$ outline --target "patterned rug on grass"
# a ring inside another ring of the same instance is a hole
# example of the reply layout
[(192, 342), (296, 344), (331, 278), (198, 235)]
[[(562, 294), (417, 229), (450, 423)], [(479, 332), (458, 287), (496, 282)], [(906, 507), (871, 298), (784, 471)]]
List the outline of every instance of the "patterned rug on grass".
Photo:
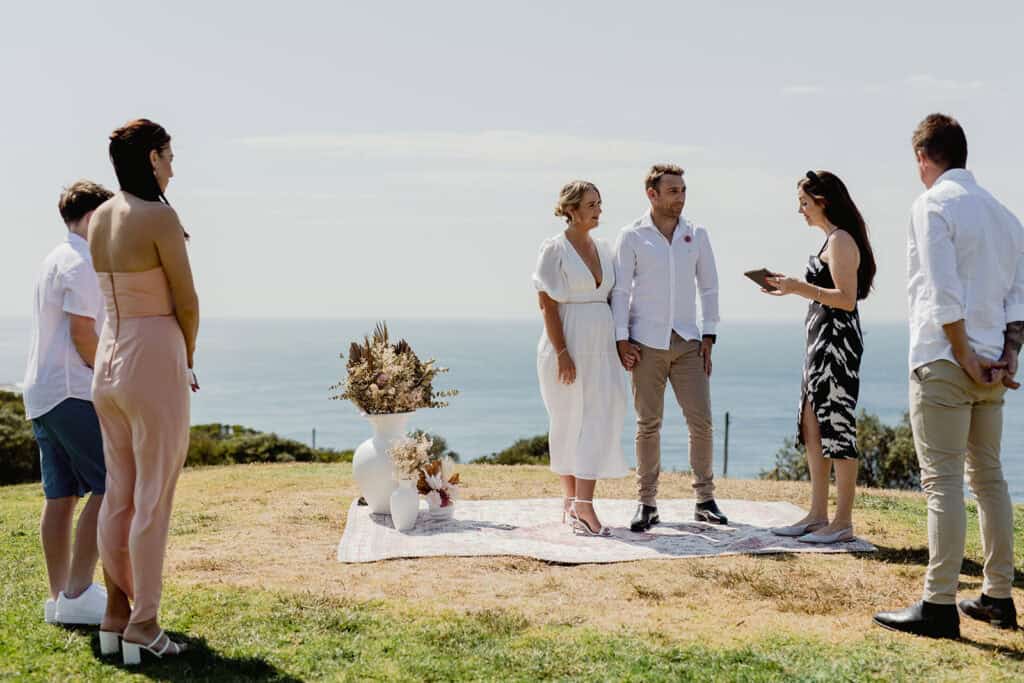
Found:
[(721, 510), (729, 517), (729, 526), (710, 525), (693, 521), (694, 501), (685, 499), (661, 500), (658, 504), (661, 523), (645, 533), (632, 533), (628, 526), (636, 505), (635, 500), (597, 499), (596, 509), (603, 522), (612, 527), (612, 537), (590, 537), (574, 534), (570, 526), (561, 524), (561, 498), (505, 500), (458, 500), (453, 519), (432, 520), (423, 504), (415, 528), (404, 533), (394, 529), (389, 515), (372, 515), (367, 507), (352, 503), (338, 551), (339, 562), (370, 562), (388, 559), (440, 556), (523, 556), (551, 562), (571, 564), (620, 562), (647, 559), (665, 559), (734, 554), (874, 552), (876, 547), (861, 539), (825, 546), (801, 543), (794, 538), (774, 537), (769, 528), (795, 523), (805, 512), (790, 503), (737, 500), (718, 500)]

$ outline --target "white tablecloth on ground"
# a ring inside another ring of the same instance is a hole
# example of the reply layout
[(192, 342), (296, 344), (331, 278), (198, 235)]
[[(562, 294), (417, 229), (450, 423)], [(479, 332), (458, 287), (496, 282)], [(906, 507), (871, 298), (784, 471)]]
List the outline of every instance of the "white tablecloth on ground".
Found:
[(874, 552), (876, 547), (863, 540), (822, 546), (800, 543), (794, 538), (774, 537), (769, 528), (795, 523), (805, 512), (791, 503), (736, 500), (718, 500), (719, 506), (730, 519), (728, 527), (693, 522), (694, 501), (685, 499), (661, 500), (658, 504), (661, 523), (645, 533), (633, 533), (627, 527), (637, 504), (633, 500), (598, 499), (596, 510), (606, 525), (612, 526), (612, 536), (604, 538), (575, 535), (568, 525), (561, 524), (561, 498), (504, 500), (458, 500), (452, 520), (433, 520), (422, 502), (416, 526), (408, 532), (395, 531), (389, 515), (374, 515), (353, 500), (338, 551), (338, 560), (344, 562), (369, 562), (387, 559), (444, 556), (521, 556), (565, 564), (605, 563), (651, 559), (666, 559), (734, 554)]

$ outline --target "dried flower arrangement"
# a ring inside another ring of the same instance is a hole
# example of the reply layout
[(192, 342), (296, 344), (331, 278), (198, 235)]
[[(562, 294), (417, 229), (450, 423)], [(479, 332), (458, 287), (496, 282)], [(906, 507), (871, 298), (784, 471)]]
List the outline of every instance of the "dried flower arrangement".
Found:
[(458, 395), (458, 390), (434, 391), (433, 380), (439, 374), (446, 373), (449, 369), (436, 366), (434, 359), (422, 362), (404, 339), (395, 344), (391, 344), (386, 323), (379, 322), (371, 336), (366, 336), (361, 344), (355, 342), (351, 344), (347, 364), (347, 376), (331, 387), (333, 400), (351, 400), (364, 414), (377, 415), (409, 412), (422, 408), (438, 408), (449, 405), (442, 399)]
[(430, 451), (433, 441), (424, 434), (417, 437), (407, 437), (395, 443), (388, 451), (400, 479), (417, 479), (416, 487), (419, 493), (425, 496), (431, 510), (451, 506), (457, 497), (460, 481), (459, 474), (454, 471), (454, 461), (448, 457), (433, 460)]
[(439, 460), (433, 460), (420, 469), (420, 476), (417, 486), (418, 491), (425, 496), (428, 505), (431, 510), (450, 506), (458, 496), (460, 481), (459, 474), (454, 471), (454, 463), (451, 458), (445, 457)]
[(396, 441), (388, 450), (399, 479), (418, 480), (421, 468), (425, 466), (430, 460), (429, 452), (433, 442), (425, 435), (417, 437), (409, 436)]

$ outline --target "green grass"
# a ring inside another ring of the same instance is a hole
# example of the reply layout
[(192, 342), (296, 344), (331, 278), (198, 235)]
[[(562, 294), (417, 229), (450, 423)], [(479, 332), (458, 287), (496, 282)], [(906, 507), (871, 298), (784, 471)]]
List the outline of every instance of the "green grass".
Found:
[[(462, 680), (709, 681), (1014, 680), (1024, 678), (1024, 651), (983, 643), (947, 643), (897, 636), (866, 625), (857, 637), (837, 642), (826, 631), (765, 629), (745, 642), (718, 646), (686, 636), (694, 615), (679, 619), (672, 629), (600, 628), (529, 619), (520, 607), (536, 597), (524, 593), (509, 600), (506, 608), (454, 609), (454, 599), (445, 593), (444, 575), (409, 573), (409, 582), (436, 582), (436, 604), (428, 606), (388, 600), (353, 600), (311, 592), (298, 585), (289, 590), (248, 589), (225, 584), (187, 585), (169, 577), (162, 608), (163, 626), (187, 640), (194, 648), (182, 658), (145, 662), (140, 669), (125, 669), (117, 659), (100, 658), (95, 630), (67, 629), (42, 623), (45, 572), (36, 532), (40, 499), (36, 485), (0, 488), (0, 677), (16, 680), (117, 680), (142, 677), (171, 681), (236, 680)], [(857, 505), (867, 514), (884, 514), (888, 523), (913, 535), (922, 535), (926, 518), (920, 498), (865, 493)], [(188, 513), (176, 519), (177, 534), (197, 538), (219, 523), (215, 514)], [(692, 596), (694, 609), (713, 612), (721, 607), (710, 582), (706, 594)], [(632, 589), (644, 602), (667, 599), (663, 592), (638, 582)], [(267, 470), (237, 470), (262, 480)], [(716, 564), (697, 560), (692, 567), (712, 570)], [(293, 467), (280, 473), (287, 478), (303, 470)], [(751, 600), (766, 599), (755, 590), (750, 587)], [(1017, 509), (1018, 532), (1024, 522), (1024, 514)], [(607, 609), (630, 609), (628, 602)], [(744, 590), (742, 581), (729, 590)], [(975, 526), (969, 536), (977, 543)]]

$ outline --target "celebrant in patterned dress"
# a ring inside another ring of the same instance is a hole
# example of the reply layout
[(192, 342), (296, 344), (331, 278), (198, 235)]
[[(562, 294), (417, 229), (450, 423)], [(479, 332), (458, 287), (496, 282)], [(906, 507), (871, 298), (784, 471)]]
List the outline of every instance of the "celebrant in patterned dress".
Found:
[[(826, 171), (810, 171), (798, 183), (799, 212), (808, 224), (822, 230), (827, 238), (817, 255), (811, 257), (804, 281), (777, 274), (766, 281), (775, 289), (763, 291), (776, 296), (797, 294), (810, 300), (806, 321), (806, 351), (797, 429), (799, 443), (805, 446), (812, 485), (812, 500), (810, 512), (794, 525), (772, 529), (776, 535), (795, 537), (806, 543), (831, 543), (853, 540), (852, 510), (858, 470), (857, 433), (855, 412), (859, 393), (859, 373), (864, 347), (857, 304), (871, 291), (876, 267), (865, 223), (843, 182), (835, 175)], [(828, 520), (829, 473), (835, 464), (838, 502), (833, 520)]]

